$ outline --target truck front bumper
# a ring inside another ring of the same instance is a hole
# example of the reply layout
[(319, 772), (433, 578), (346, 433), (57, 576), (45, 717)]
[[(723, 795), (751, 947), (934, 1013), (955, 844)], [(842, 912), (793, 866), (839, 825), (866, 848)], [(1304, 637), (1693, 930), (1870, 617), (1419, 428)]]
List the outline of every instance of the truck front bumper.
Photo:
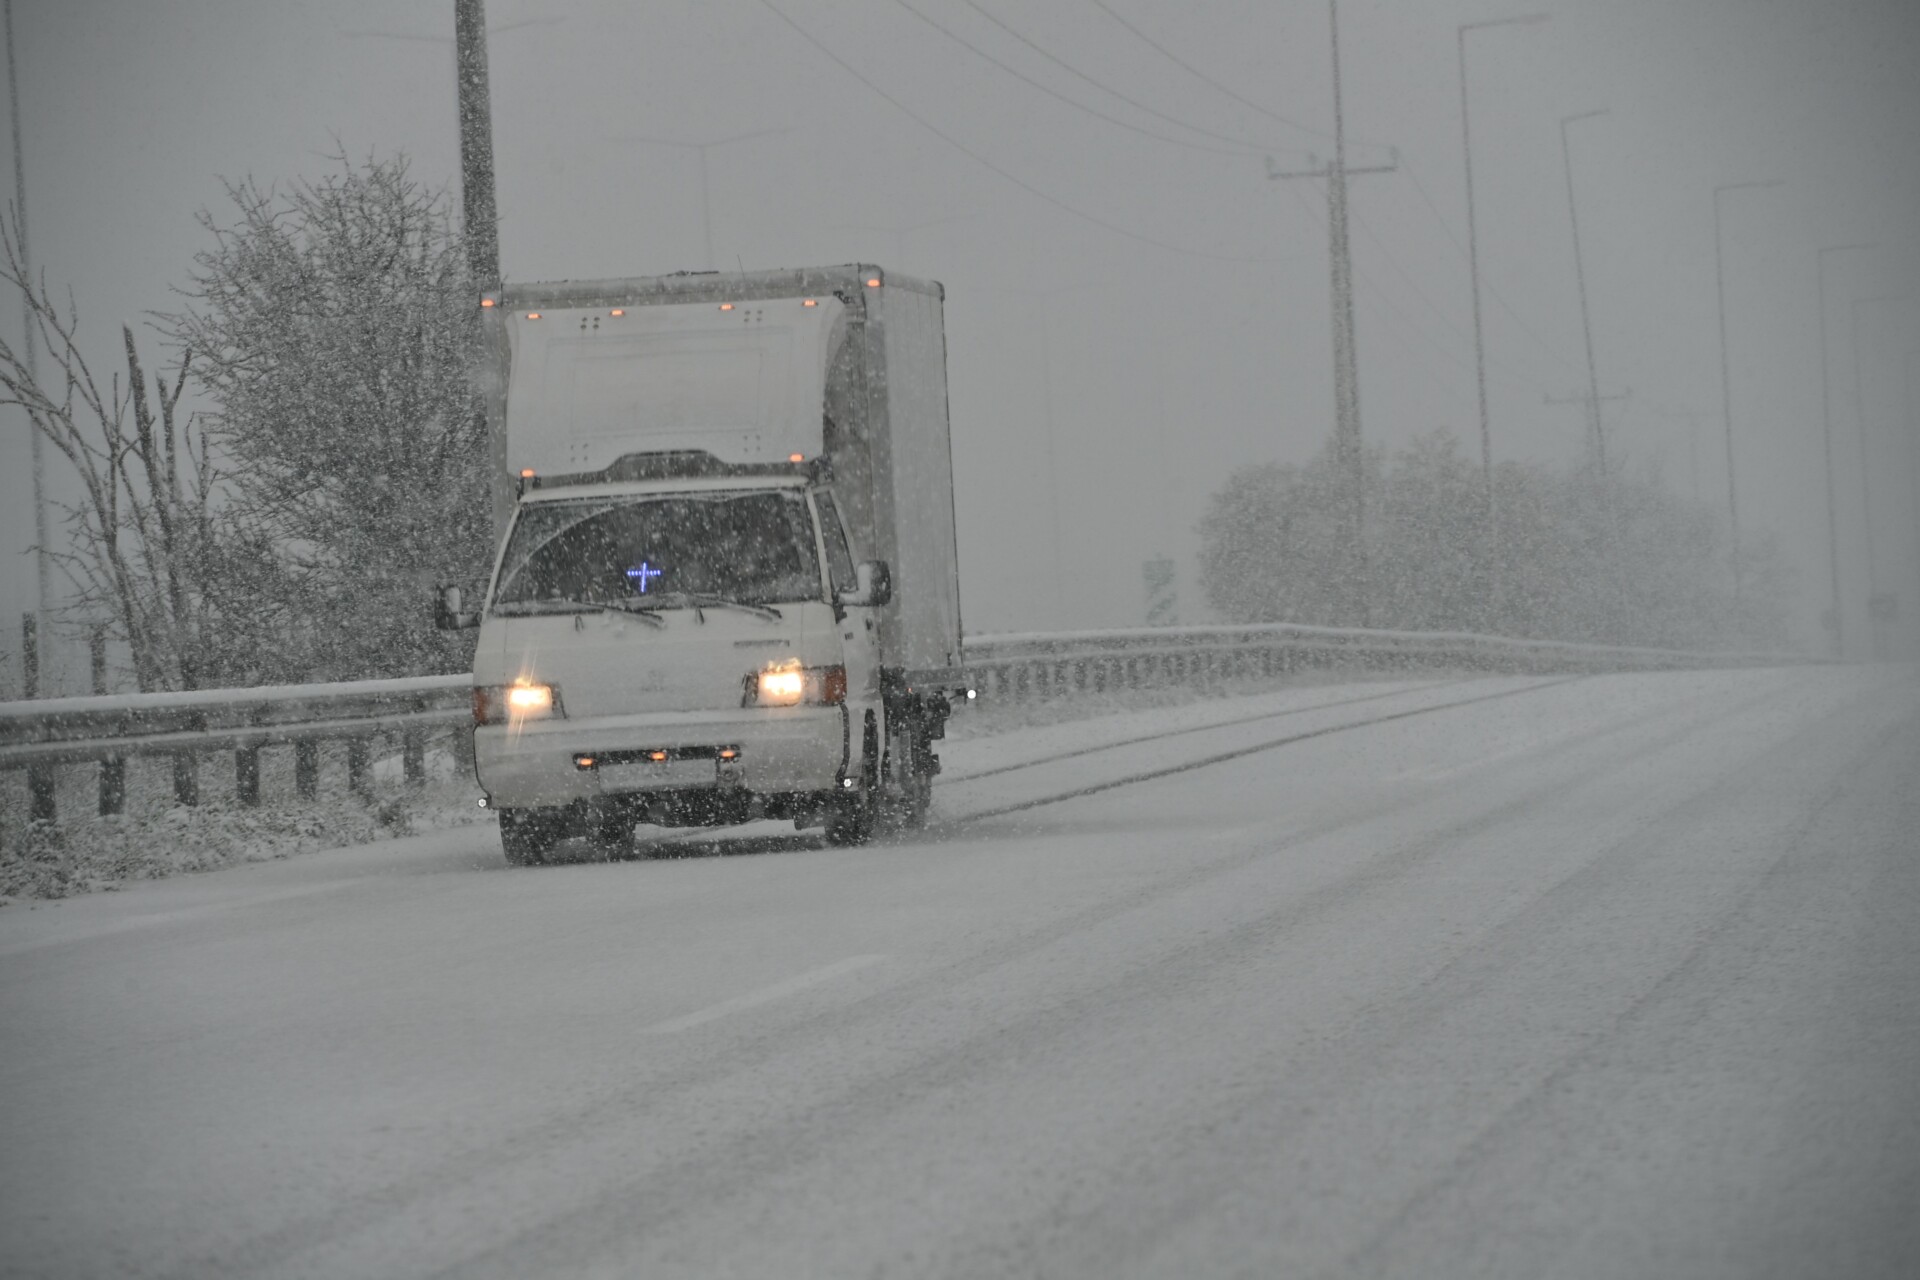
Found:
[(620, 795), (731, 789), (765, 796), (836, 790), (850, 765), (849, 715), (842, 705), (542, 720), (518, 725), (481, 725), (474, 734), (477, 778), (495, 806), (516, 808), (556, 806)]

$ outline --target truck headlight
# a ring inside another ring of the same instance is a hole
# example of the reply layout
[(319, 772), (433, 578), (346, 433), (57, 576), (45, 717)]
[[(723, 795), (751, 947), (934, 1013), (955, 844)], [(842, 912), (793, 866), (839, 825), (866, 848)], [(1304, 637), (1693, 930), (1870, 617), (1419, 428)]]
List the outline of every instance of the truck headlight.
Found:
[(744, 682), (743, 706), (790, 706), (806, 703), (828, 705), (845, 703), (847, 690), (846, 672), (843, 665), (813, 668), (786, 665), (749, 673)]
[(549, 685), (524, 681), (504, 686), (476, 686), (473, 691), (473, 718), (476, 725), (515, 723), (564, 715), (557, 688)]

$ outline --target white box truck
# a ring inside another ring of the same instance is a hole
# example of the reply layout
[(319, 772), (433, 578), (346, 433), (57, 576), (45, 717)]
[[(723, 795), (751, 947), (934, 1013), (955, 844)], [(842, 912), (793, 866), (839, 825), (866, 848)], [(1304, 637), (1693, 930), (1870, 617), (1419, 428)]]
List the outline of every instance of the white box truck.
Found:
[(948, 712), (964, 696), (941, 286), (858, 266), (514, 285), (483, 298), (500, 546), (481, 608), (464, 612), (457, 586), (440, 589), (439, 625), (479, 627), (474, 663), (475, 770), (512, 863), (536, 863), (567, 836), (627, 840), (636, 822), (713, 826), (765, 818), (823, 827), (831, 842), (864, 842), (879, 824), (923, 822)]

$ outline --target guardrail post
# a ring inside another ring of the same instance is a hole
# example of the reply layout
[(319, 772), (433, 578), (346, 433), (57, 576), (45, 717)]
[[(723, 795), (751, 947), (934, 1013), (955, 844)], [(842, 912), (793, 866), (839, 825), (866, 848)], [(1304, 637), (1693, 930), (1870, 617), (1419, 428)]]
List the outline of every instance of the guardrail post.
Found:
[(103, 816), (117, 815), (123, 812), (125, 800), (125, 760), (120, 758), (102, 761), (99, 768), (98, 787), (98, 813)]
[(234, 753), (236, 798), (241, 806), (251, 808), (258, 807), (260, 801), (259, 790), (260, 771), (259, 766), (259, 748), (255, 746), (236, 748)]
[(370, 799), (372, 795), (369, 740), (362, 738), (348, 739), (347, 748), (348, 785), (351, 792), (363, 799)]
[(450, 740), (455, 761), (460, 771), (467, 774), (473, 773), (475, 766), (473, 732), (462, 725), (452, 731)]
[(419, 727), (409, 727), (403, 731), (402, 759), (404, 780), (410, 784), (419, 784), (425, 779), (424, 755), (424, 733)]
[(198, 756), (190, 750), (173, 754), (173, 787), (176, 803), (183, 806), (196, 806), (199, 801), (198, 771)]
[[(117, 815), (123, 811), (125, 795), (125, 762), (123, 758), (113, 757), (100, 761), (98, 775), (98, 813), (102, 816)], [(92, 692), (96, 695), (107, 694), (106, 646), (107, 628), (103, 625), (96, 625), (90, 633), (89, 644)]]
[[(53, 823), (56, 819), (56, 785), (53, 767), (48, 764), (35, 764), (28, 767), (28, 781), (31, 821)], [(33, 612), (25, 612), (22, 616), (22, 660), (23, 696), (30, 700), (40, 697), (39, 674), (38, 618)]]
[(294, 744), (294, 768), (296, 792), (300, 799), (311, 800), (317, 797), (319, 765), (317, 741), (301, 740)]

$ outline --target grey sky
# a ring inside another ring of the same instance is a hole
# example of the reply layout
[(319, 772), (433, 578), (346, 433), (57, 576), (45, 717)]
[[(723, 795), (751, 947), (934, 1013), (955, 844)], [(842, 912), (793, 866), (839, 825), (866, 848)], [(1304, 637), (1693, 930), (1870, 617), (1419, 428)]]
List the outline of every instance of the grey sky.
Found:
[[(1260, 149), (1225, 156), (1219, 135), (1254, 141), (1291, 167), (1331, 142), (1245, 107), (1152, 49), (1090, 0), (660, 0), (492, 0), (489, 6), (503, 267), (512, 279), (656, 273), (704, 265), (699, 152), (637, 139), (700, 141), (788, 129), (707, 152), (713, 246), (723, 268), (872, 260), (946, 282), (965, 610), (971, 631), (1138, 623), (1141, 558), (1163, 548), (1182, 558), (1182, 619), (1199, 619), (1191, 530), (1207, 495), (1237, 463), (1310, 454), (1332, 417), (1324, 200), (1316, 183), (1268, 181)], [(1899, 0), (1346, 0), (1340, 16), (1351, 164), (1400, 159), (1400, 172), (1353, 180), (1363, 430), (1375, 442), (1447, 425), (1477, 449), (1454, 26), (1542, 8), (1553, 20), (1473, 35), (1471, 83), (1495, 455), (1565, 459), (1579, 447), (1579, 409), (1542, 404), (1585, 383), (1558, 120), (1597, 107), (1611, 114), (1576, 127), (1574, 155), (1602, 390), (1634, 393), (1609, 409), (1618, 448), (1690, 488), (1687, 411), (1700, 413), (1700, 487), (1723, 498), (1711, 189), (1716, 183), (1780, 178), (1787, 186), (1728, 197), (1726, 237), (1734, 399), (1745, 518), (1780, 531), (1802, 573), (1809, 631), (1826, 587), (1814, 253), (1820, 245), (1877, 240), (1882, 250), (1834, 262), (1829, 278), (1843, 553), (1851, 610), (1864, 601), (1848, 299), (1920, 288), (1920, 10)], [(36, 266), (75, 296), (102, 362), (111, 362), (120, 321), (168, 306), (203, 238), (193, 211), (222, 204), (220, 175), (280, 181), (319, 172), (329, 152), (407, 151), (425, 179), (455, 185), (450, 0), (15, 0), (29, 207)], [(1265, 0), (1106, 0), (1106, 6), (1194, 68), (1288, 121), (1330, 129), (1326, 5)], [(1863, 354), (1880, 568), (1912, 607), (1916, 572), (1902, 384), (1916, 338), (1912, 305), (1868, 310)], [(32, 594), (32, 514), (22, 421), (0, 428), (0, 606), (12, 637)], [(915, 10), (1033, 80), (1129, 126), (1074, 109), (985, 61), (914, 15)], [(984, 10), (1073, 68), (1160, 114), (1106, 95), (995, 26)], [(776, 9), (927, 123), (918, 123), (806, 42)], [(1048, 541), (1053, 501), (1061, 504), (1060, 590)], [(1050, 404), (1060, 474), (1044, 463)]]

